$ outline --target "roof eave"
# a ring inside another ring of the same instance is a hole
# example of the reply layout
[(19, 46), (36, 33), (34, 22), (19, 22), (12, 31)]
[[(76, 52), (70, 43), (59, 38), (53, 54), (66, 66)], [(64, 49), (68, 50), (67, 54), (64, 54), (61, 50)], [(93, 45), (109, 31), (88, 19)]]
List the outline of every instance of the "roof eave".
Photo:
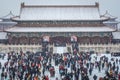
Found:
[(74, 20), (76, 19), (71, 20), (73, 19), (69, 19), (57, 20), (58, 19), (54, 20), (50, 19), (51, 20), (44, 20), (46, 19), (42, 20), (30, 20), (18, 19), (12, 19), (12, 21), (19, 22), (25, 22), (38, 21), (106, 21), (110, 19), (105, 18), (107, 19), (86, 19), (78, 20), (80, 19), (76, 20), (78, 19)]
[[(97, 32), (95, 33), (102, 32), (116, 32), (114, 31), (91, 31), (93, 32), (89, 31), (79, 31), (82, 32), (88, 32), (92, 33)], [(4, 32), (9, 32), (18, 33), (21, 32), (19, 33), (21, 33), (25, 31), (20, 31), (18, 32), (19, 31), (9, 31), (5, 30)], [(32, 30), (33, 33), (37, 31), (35, 31), (33, 32)], [(24, 32), (26, 33), (27, 33), (29, 32)], [(61, 31), (60, 33), (62, 33)], [(47, 31), (46, 30), (46, 32), (47, 32)], [(64, 32), (64, 31), (63, 30), (63, 32)]]

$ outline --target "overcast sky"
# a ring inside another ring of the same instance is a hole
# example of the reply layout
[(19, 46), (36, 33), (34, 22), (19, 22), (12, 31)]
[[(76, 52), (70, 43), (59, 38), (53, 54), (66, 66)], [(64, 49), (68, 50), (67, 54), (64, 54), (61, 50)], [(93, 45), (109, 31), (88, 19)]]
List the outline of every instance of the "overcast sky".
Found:
[(108, 12), (114, 16), (119, 17), (119, 21), (120, 19), (120, 8), (119, 10), (120, 6), (120, 0), (0, 0), (0, 17), (7, 15), (10, 11), (11, 11), (14, 13), (12, 14), (19, 15), (20, 7), (21, 2), (25, 2), (25, 4), (32, 4), (47, 5), (55, 5), (53, 4), (58, 5), (70, 5), (70, 4), (75, 5), (84, 4), (82, 3), (87, 4), (92, 4), (90, 3), (94, 4), (95, 2), (99, 2), (100, 6), (100, 13), (103, 14), (107, 11), (106, 10), (108, 10)]

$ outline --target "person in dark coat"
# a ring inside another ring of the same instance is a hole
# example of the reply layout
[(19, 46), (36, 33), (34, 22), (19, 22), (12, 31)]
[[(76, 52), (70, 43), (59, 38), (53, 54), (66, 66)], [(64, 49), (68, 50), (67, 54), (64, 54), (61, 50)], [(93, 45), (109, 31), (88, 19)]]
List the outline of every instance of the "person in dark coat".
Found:
[(87, 74), (85, 74), (84, 80), (89, 80), (89, 78)]
[(90, 67), (89, 72), (89, 74), (92, 75), (92, 69)]
[(93, 77), (94, 80), (97, 80), (97, 76), (95, 74)]

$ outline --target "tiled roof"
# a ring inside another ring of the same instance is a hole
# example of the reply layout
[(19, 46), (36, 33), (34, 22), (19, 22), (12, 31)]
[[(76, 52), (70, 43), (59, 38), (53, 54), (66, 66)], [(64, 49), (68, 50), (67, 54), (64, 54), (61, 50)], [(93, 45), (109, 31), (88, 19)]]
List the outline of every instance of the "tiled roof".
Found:
[(45, 6), (41, 5), (43, 6), (37, 5), (39, 6), (35, 5), (34, 6), (32, 5), (25, 5), (23, 4), (21, 8), (20, 16), (12, 19), (15, 20), (24, 20), (22, 21), (27, 20), (98, 20), (102, 19), (100, 17), (99, 8), (98, 4), (94, 5), (43, 5)]

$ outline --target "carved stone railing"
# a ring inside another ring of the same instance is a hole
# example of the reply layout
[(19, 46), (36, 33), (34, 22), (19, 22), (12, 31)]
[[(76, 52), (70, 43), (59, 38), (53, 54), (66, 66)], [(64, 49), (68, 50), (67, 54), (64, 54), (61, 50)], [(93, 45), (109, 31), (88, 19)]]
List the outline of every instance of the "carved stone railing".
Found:
[[(106, 51), (113, 52), (120, 52), (120, 43), (118, 44), (79, 44), (79, 52), (83, 51), (87, 52), (92, 51), (100, 53), (105, 53)], [(13, 51), (18, 52), (22, 50), (23, 51), (33, 51), (31, 52), (41, 51), (42, 49), (42, 45), (37, 44), (39, 45), (8, 45), (0, 44), (0, 52), (2, 52), (6, 53), (10, 51)], [(72, 46), (71, 44), (67, 45), (66, 48), (67, 50), (68, 48), (71, 49), (71, 50), (70, 50), (67, 52), (71, 51), (72, 53)], [(54, 48), (54, 45), (49, 45), (49, 51), (50, 49), (50, 48), (54, 50), (55, 46)]]
[(0, 52), (6, 53), (11, 51), (20, 52), (21, 50), (25, 52), (28, 51), (34, 52), (39, 51), (43, 50), (42, 49), (42, 46), (40, 45), (4, 45), (0, 44)]
[(79, 51), (89, 51), (87, 52), (92, 51), (93, 51), (101, 53), (105, 53), (106, 51), (113, 52), (120, 52), (120, 44), (82, 44), (80, 45), (79, 46)]

